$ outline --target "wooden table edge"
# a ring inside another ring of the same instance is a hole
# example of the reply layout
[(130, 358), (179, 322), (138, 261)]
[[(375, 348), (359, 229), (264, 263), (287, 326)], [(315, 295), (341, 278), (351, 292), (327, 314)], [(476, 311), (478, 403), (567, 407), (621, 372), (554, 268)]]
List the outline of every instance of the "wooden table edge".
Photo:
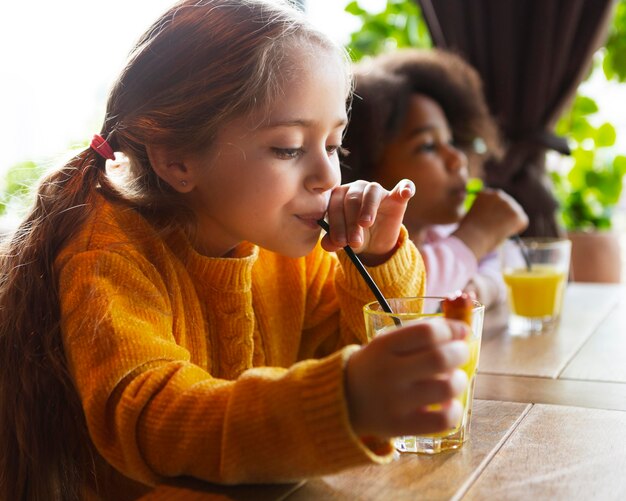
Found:
[(569, 379), (554, 379), (537, 377), (490, 374), (478, 374), (474, 397), (478, 399), (538, 404), (549, 404), (601, 409), (626, 411), (626, 384), (617, 382), (595, 381), (588, 381)]

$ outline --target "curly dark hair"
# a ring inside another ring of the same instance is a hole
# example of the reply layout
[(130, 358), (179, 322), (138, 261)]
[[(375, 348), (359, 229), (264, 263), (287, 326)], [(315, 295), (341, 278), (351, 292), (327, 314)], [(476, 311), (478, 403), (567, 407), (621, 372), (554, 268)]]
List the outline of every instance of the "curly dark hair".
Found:
[(498, 127), (490, 113), (483, 93), (482, 82), (476, 70), (456, 54), (439, 49), (404, 49), (378, 56), (354, 65), (355, 93), (352, 103), (350, 122), (344, 140), (344, 145), (350, 153), (343, 162), (343, 183), (359, 179), (374, 180), (375, 168), (380, 159), (386, 144), (394, 138), (404, 123), (410, 97), (417, 93), (428, 96), (441, 106), (451, 127), (453, 138), (457, 146), (467, 154), (470, 161), (470, 169), (474, 175), (480, 175), (483, 161), (489, 156), (500, 157), (501, 150)]

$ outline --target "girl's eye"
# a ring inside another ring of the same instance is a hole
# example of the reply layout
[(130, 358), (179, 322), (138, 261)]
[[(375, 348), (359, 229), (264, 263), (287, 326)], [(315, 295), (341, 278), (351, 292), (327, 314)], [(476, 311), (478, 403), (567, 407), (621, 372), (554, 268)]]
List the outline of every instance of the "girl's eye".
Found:
[(435, 142), (426, 142), (419, 145), (416, 150), (419, 153), (432, 152), (436, 150), (437, 146)]
[(340, 156), (342, 157), (346, 157), (349, 155), (349, 151), (341, 146), (342, 145), (331, 145), (326, 147), (326, 150), (328, 154), (332, 156), (332, 155), (336, 153)]
[(276, 157), (280, 159), (287, 160), (296, 159), (304, 152), (302, 148), (281, 148), (273, 147), (272, 150)]

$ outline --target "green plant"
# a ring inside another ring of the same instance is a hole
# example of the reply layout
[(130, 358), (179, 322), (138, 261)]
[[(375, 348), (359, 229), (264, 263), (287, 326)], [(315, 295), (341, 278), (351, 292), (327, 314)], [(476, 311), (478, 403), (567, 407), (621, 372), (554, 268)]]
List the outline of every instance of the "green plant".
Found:
[[(614, 213), (623, 192), (623, 179), (626, 172), (626, 157), (611, 151), (616, 141), (616, 132), (612, 124), (606, 122), (594, 127), (590, 121), (598, 111), (598, 106), (594, 100), (578, 92), (569, 110), (561, 116), (556, 128), (558, 134), (569, 138), (572, 146), (572, 155), (571, 168), (566, 172), (554, 171), (550, 172), (555, 189), (555, 194), (560, 204), (560, 216), (563, 226), (570, 231), (611, 229), (613, 223)], [(619, 0), (616, 5), (614, 15), (607, 40), (604, 47), (598, 51), (590, 76), (601, 69), (607, 81), (612, 80), (619, 82), (626, 82), (626, 0)]]
[(593, 100), (579, 94), (570, 109), (561, 119), (557, 125), (557, 133), (568, 136), (572, 144), (571, 167), (565, 173), (553, 169), (550, 173), (555, 189), (555, 194), (560, 204), (560, 215), (563, 226), (570, 231), (611, 229), (615, 209), (620, 199), (623, 188), (623, 179), (626, 172), (626, 156), (613, 154), (610, 148), (615, 145), (616, 135), (614, 127), (607, 122), (595, 127), (588, 119), (598, 111), (597, 105)]
[(359, 18), (362, 24), (361, 28), (352, 34), (347, 47), (353, 59), (357, 61), (367, 55), (373, 55), (404, 47), (416, 47), (427, 48), (432, 47), (432, 41), (426, 24), (423, 18), (420, 8), (414, 0), (388, 0), (383, 11), (376, 13), (371, 13), (360, 6), (356, 0), (345, 6), (345, 11)]
[(626, 173), (626, 156), (618, 155), (612, 158), (601, 160), (596, 159), (596, 152), (580, 150), (574, 153), (575, 164), (567, 174), (560, 174), (552, 170), (551, 174), (557, 197), (561, 204), (560, 213), (562, 224), (568, 231), (595, 230), (606, 230), (611, 228), (615, 208), (620, 200), (623, 188), (623, 178)]
[(0, 191), (0, 216), (10, 215), (20, 217), (22, 216), (32, 201), (34, 194), (33, 190), (36, 182), (42, 175), (45, 169), (43, 165), (30, 161), (24, 161), (14, 165), (7, 171), (3, 185)]
[(72, 143), (65, 152), (52, 158), (40, 159), (36, 161), (30, 160), (19, 162), (9, 167), (3, 179), (0, 178), (0, 219), (5, 220), (0, 223), (0, 232), (5, 225), (7, 220), (21, 219), (33, 202), (38, 182), (49, 168), (56, 164), (63, 164), (81, 150), (88, 146), (86, 141)]
[(616, 80), (622, 82), (626, 82), (626, 0), (619, 0), (616, 6), (612, 24), (609, 33), (604, 49), (605, 51), (605, 56), (602, 63), (602, 67), (607, 80)]

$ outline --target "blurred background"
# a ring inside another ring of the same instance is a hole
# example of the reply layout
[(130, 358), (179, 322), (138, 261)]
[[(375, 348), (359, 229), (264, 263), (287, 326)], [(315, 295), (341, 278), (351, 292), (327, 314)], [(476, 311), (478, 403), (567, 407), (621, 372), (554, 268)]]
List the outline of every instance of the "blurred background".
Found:
[[(100, 129), (108, 90), (121, 68), (135, 40), (159, 14), (172, 4), (172, 0), (108, 0), (104, 2), (89, 0), (32, 0), (27, 2), (4, 2), (2, 9), (3, 22), (0, 31), (0, 107), (2, 119), (0, 123), (0, 177), (15, 163), (26, 160), (46, 161), (64, 153), (71, 144), (83, 142)], [(359, 19), (343, 11), (348, 2), (341, 0), (308, 0), (307, 12), (311, 19), (336, 40), (347, 43), (350, 33), (359, 27)], [(375, 10), (384, 7), (385, 1), (360, 2), (369, 9)]]
[[(2, 118), (0, 122), (0, 177), (14, 163), (25, 160), (44, 160), (65, 152), (68, 146), (75, 142), (82, 143), (100, 128), (108, 89), (117, 75), (134, 41), (162, 11), (172, 4), (172, 0), (108, 0), (104, 3), (90, 0), (32, 0), (28, 2), (8, 2), (3, 5), (3, 26), (0, 32), (0, 107)], [(352, 15), (343, 9), (352, 2), (373, 15), (386, 9), (388, 0), (362, 0), (355, 2), (344, 0), (305, 0), (306, 13), (314, 23), (338, 42), (348, 44), (351, 34), (358, 31), (363, 24), (363, 17)], [(595, 100), (599, 111), (592, 121), (597, 124), (603, 121), (611, 122), (617, 131), (617, 143), (622, 151), (626, 151), (626, 88), (614, 80), (609, 82), (599, 70), (580, 87), (582, 92)], [(400, 4), (409, 2), (388, 2)]]

